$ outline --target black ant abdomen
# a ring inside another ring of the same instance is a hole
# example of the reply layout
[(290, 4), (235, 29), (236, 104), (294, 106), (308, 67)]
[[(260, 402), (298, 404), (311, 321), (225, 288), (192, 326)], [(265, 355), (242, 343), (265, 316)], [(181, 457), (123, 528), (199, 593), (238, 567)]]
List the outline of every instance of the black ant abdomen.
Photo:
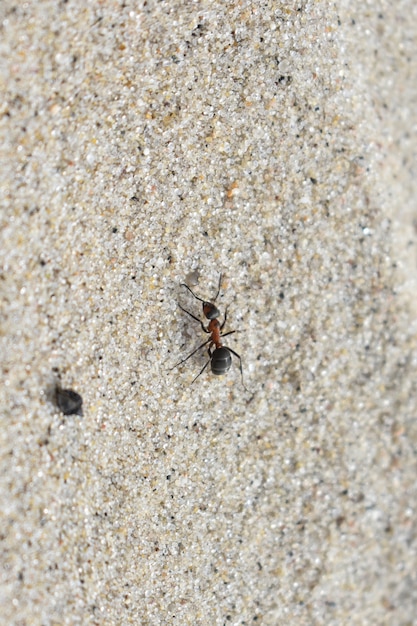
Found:
[(211, 370), (214, 375), (222, 375), (228, 372), (231, 367), (232, 363), (232, 359), (230, 351), (227, 347), (223, 346), (215, 349), (211, 356)]

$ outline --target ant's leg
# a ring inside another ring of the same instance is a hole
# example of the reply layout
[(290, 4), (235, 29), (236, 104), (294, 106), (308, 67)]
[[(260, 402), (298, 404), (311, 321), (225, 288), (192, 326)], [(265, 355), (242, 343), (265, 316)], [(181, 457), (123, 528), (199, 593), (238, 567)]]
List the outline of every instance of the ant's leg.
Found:
[(186, 313), (196, 321), (200, 324), (204, 332), (209, 333), (209, 332), (204, 326), (203, 322), (198, 318), (191, 313), (185, 309), (179, 304), (178, 303), (179, 308), (184, 312)]
[(210, 360), (208, 360), (202, 369), (199, 373), (193, 380), (191, 384), (193, 384), (197, 379), (204, 371), (206, 369), (210, 362)]
[(197, 376), (194, 378), (191, 384), (193, 384), (197, 379), (204, 371), (207, 367), (211, 361), (212, 356), (211, 347), (212, 344), (209, 345), (208, 350), (209, 359), (204, 366)]
[[(222, 330), (226, 323), (227, 317), (227, 306), (226, 308), (224, 318), (224, 320), (220, 327), (220, 330)], [(221, 336), (223, 337), (229, 335), (236, 332), (243, 332), (239, 330), (232, 330), (234, 331), (229, 331), (226, 333)]]
[[(227, 317), (227, 306), (226, 308), (224, 318), (224, 320), (220, 327), (220, 330), (222, 330), (226, 323)], [(239, 330), (232, 330), (234, 331), (229, 331), (226, 333), (221, 336), (223, 337), (229, 335), (236, 332), (243, 332)]]
[(224, 319), (220, 327), (220, 330), (222, 330), (226, 323), (227, 317), (227, 308), (226, 306), (224, 317)]
[(244, 383), (243, 375), (242, 362), (240, 355), (230, 348), (228, 348), (229, 351), (239, 359), (239, 367), (241, 375), (242, 384), (245, 390), (249, 393), (250, 393), (248, 389), (246, 387)]
[(241, 332), (237, 330), (233, 330), (231, 331), (226, 332), (228, 333), (221, 334), (221, 336), (222, 338), (237, 332)]
[(208, 340), (202, 344), (197, 348), (190, 354), (184, 359), (179, 362), (171, 368), (170, 367), (170, 372), (173, 368), (174, 369), (180, 365), (185, 362), (190, 358), (203, 347), (208, 344), (211, 340), (210, 338), (209, 340)]

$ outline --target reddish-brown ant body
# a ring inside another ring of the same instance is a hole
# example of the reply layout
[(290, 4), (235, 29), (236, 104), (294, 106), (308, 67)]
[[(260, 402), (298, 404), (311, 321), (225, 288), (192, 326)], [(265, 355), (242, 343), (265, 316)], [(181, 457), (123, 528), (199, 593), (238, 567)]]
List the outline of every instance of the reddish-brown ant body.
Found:
[(239, 367), (243, 386), (247, 392), (243, 379), (242, 363), (240, 355), (230, 348), (223, 345), (222, 338), (239, 331), (233, 330), (223, 334), (222, 330), (225, 325), (227, 318), (227, 308), (226, 308), (223, 323), (219, 321), (220, 312), (215, 303), (220, 291), (222, 275), (220, 273), (218, 289), (213, 302), (206, 301), (197, 296), (185, 283), (181, 284), (198, 300), (202, 302), (202, 308), (204, 316), (210, 321), (206, 328), (201, 320), (190, 312), (185, 309), (179, 304), (182, 311), (186, 313), (196, 321), (200, 323), (202, 330), (206, 333), (210, 335), (210, 338), (202, 344), (184, 359), (175, 365), (172, 369), (184, 363), (203, 347), (209, 344), (207, 348), (209, 359), (203, 367), (197, 376), (193, 379), (192, 384), (202, 374), (209, 364), (211, 365), (211, 370), (214, 375), (222, 375), (228, 372), (232, 363), (232, 354), (236, 356), (239, 360)]

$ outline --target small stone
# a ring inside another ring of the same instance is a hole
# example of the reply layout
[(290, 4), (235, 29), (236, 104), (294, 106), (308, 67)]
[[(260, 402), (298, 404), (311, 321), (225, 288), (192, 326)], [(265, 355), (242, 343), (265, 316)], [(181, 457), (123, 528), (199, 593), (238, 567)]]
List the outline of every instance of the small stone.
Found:
[(83, 416), (82, 405), (83, 401), (81, 395), (74, 391), (69, 389), (63, 389), (57, 386), (55, 393), (55, 398), (57, 407), (61, 410), (64, 415), (76, 415)]

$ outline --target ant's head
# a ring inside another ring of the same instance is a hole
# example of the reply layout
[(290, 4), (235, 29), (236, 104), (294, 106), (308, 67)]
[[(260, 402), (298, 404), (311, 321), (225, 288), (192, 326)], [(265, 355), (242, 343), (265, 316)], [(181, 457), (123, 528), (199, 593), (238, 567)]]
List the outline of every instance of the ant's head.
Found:
[(204, 301), (203, 304), (203, 313), (206, 318), (210, 320), (216, 319), (220, 316), (220, 312), (218, 308), (214, 305), (214, 303)]

